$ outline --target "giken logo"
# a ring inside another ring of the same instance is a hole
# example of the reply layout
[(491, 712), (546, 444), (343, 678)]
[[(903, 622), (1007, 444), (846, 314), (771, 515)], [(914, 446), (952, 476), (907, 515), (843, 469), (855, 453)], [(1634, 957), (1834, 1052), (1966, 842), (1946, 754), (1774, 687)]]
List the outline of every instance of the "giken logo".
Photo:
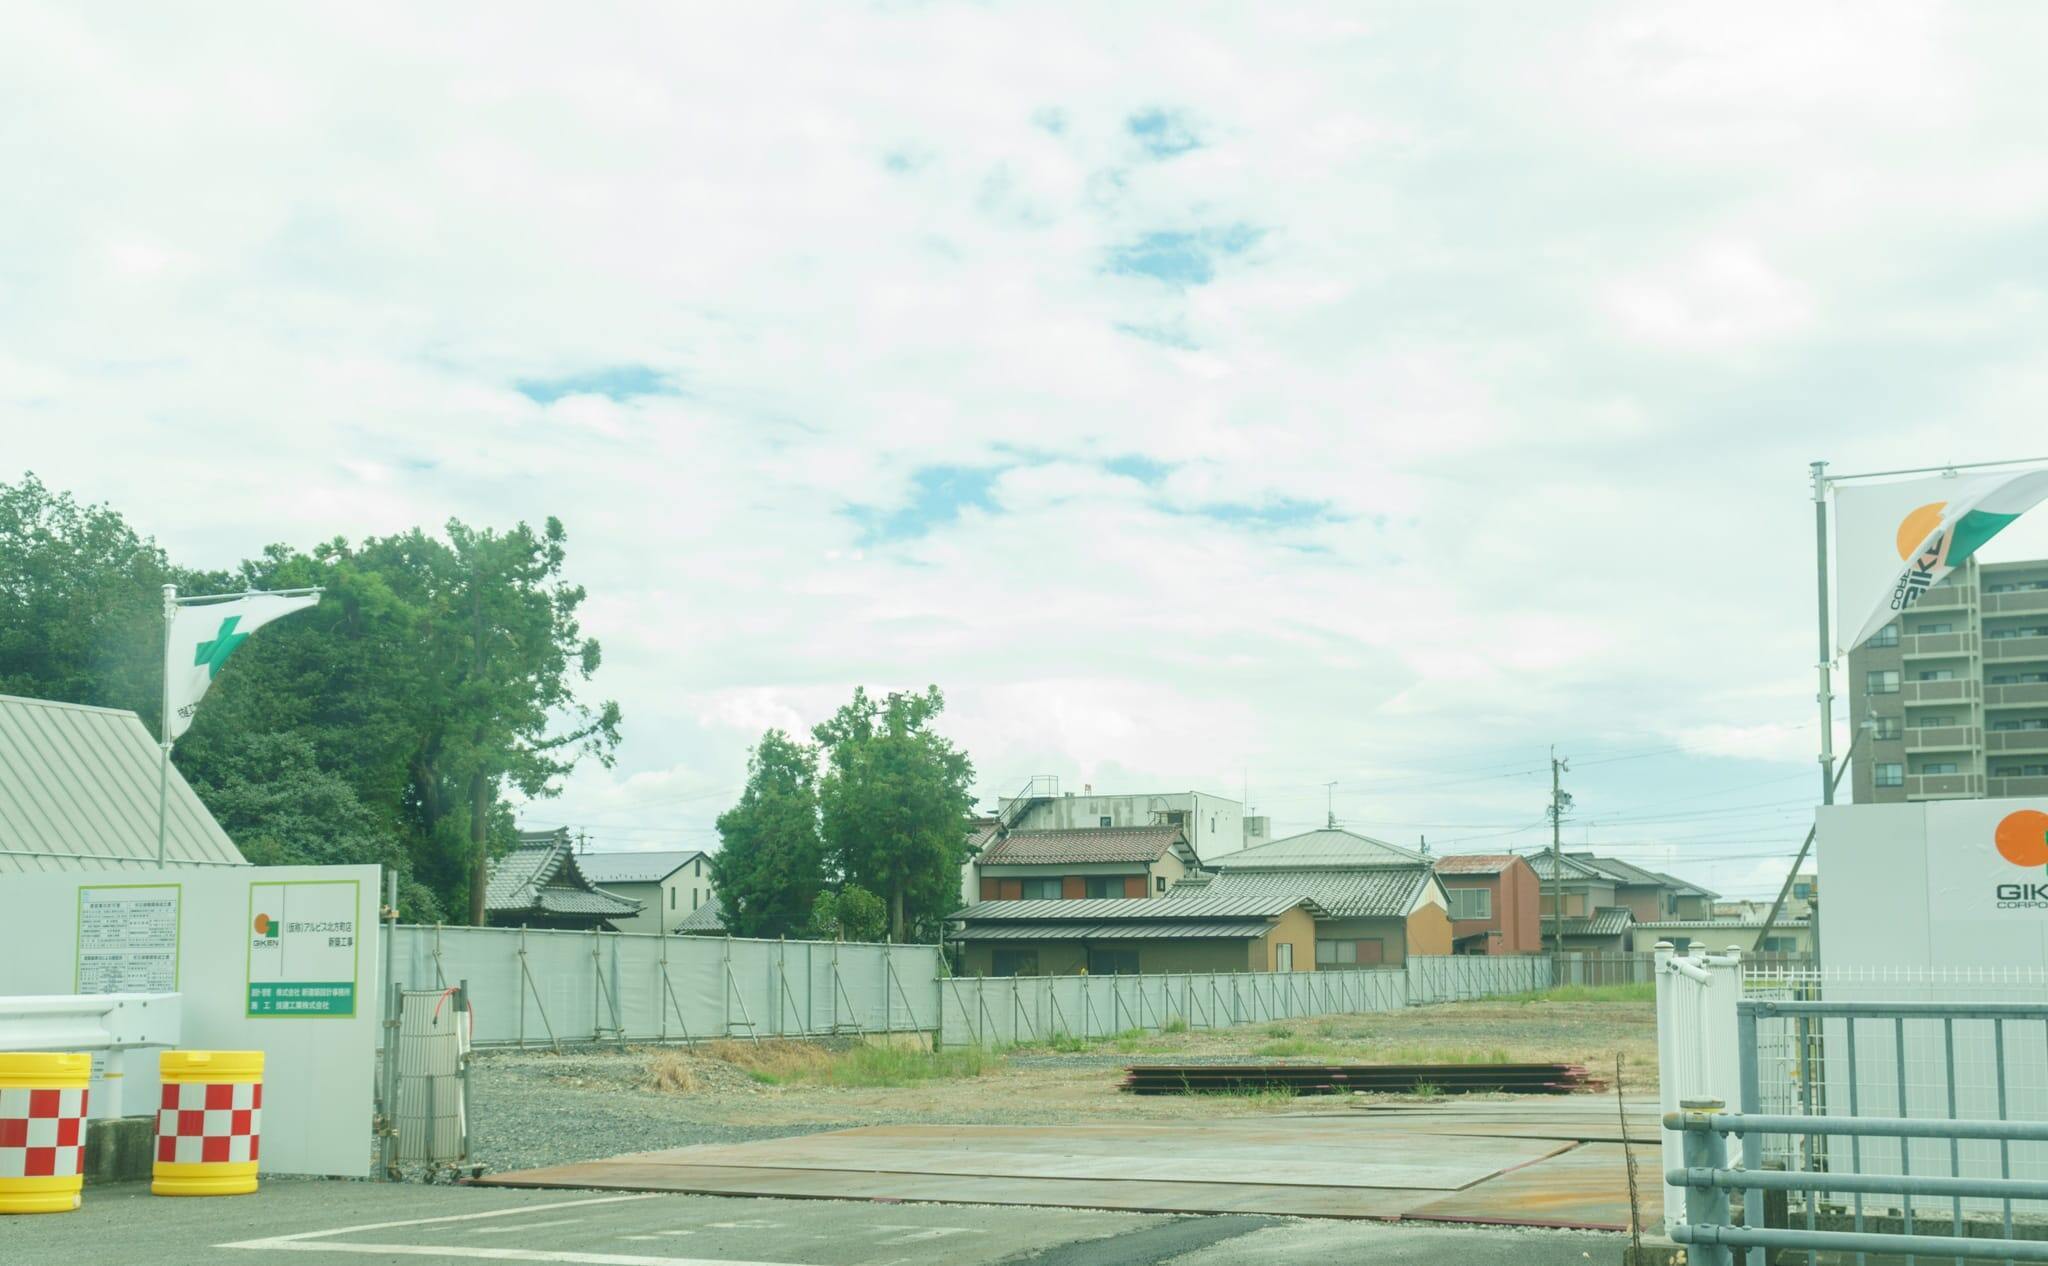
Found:
[[(1994, 836), (1994, 843), (2001, 856), (2013, 866), (2030, 868), (2048, 865), (2048, 814), (2037, 810), (2021, 810), (2010, 814), (1999, 823)], [(2048, 909), (2048, 882), (2001, 883), (1996, 886), (1997, 909)]]

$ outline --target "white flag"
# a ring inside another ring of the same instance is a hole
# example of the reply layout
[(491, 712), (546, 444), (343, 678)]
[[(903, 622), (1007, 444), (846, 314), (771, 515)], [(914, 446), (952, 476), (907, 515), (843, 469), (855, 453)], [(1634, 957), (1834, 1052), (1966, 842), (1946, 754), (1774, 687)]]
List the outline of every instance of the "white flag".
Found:
[(168, 739), (175, 740), (188, 729), (199, 702), (228, 659), (254, 630), (280, 617), (318, 604), (319, 593), (286, 596), (253, 592), (230, 600), (179, 605), (171, 622), (167, 646), (166, 670)]
[(1948, 476), (1881, 484), (1839, 486), (1836, 490), (1837, 647), (1842, 653), (1856, 648), (1898, 616), (2018, 516), (2048, 497), (2048, 469), (1968, 477)]

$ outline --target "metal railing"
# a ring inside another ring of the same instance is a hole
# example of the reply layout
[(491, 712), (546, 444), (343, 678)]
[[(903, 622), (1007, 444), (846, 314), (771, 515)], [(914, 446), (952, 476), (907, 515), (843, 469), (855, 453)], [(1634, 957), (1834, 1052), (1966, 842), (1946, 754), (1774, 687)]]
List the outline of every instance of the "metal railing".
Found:
[[(1789, 1133), (1828, 1137), (1899, 1139), (1936, 1139), (1955, 1147), (1963, 1140), (1997, 1142), (2003, 1151), (2016, 1142), (2048, 1142), (2048, 1123), (1891, 1117), (1822, 1118), (1725, 1112), (1722, 1100), (1687, 1100), (1678, 1111), (1664, 1115), (1664, 1127), (1682, 1136), (1684, 1165), (1667, 1170), (1666, 1183), (1684, 1191), (1686, 1220), (1673, 1229), (1673, 1239), (1692, 1248), (1691, 1260), (1703, 1266), (1733, 1266), (1735, 1249), (1743, 1249), (1747, 1266), (1763, 1266), (1769, 1249), (1804, 1251), (1811, 1263), (1821, 1253), (1904, 1255), (1909, 1264), (1919, 1255), (2014, 1262), (2048, 1262), (2048, 1240), (2013, 1238), (2012, 1201), (2048, 1199), (2048, 1181), (1900, 1174), (1770, 1172), (1749, 1163), (1730, 1168), (1725, 1136), (1741, 1135), (1746, 1158), (1763, 1134)], [(1814, 1225), (1812, 1209), (1821, 1192), (1854, 1192), (1859, 1201), (1855, 1230), (1821, 1230)], [(1771, 1190), (1807, 1193), (1808, 1225), (1804, 1228), (1765, 1226), (1763, 1194)], [(1955, 1202), (1949, 1235), (1926, 1235), (1915, 1231), (1912, 1196), (1944, 1197)], [(1904, 1228), (1898, 1232), (1867, 1230), (1860, 1200), (1866, 1194), (1900, 1194)], [(2002, 1201), (2005, 1212), (1999, 1235), (1967, 1233), (1961, 1202), (1967, 1197)], [(1729, 1191), (1742, 1192), (1743, 1218), (1735, 1223)]]

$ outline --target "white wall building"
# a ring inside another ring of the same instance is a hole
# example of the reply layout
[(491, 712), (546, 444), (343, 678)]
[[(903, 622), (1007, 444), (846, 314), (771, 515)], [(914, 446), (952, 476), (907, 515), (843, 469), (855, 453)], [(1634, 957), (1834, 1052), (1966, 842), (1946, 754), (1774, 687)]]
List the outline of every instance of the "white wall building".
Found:
[(669, 934), (712, 896), (707, 854), (697, 850), (675, 851), (593, 852), (578, 854), (576, 860), (585, 875), (599, 888), (643, 903), (639, 915), (612, 921), (618, 931)]
[[(1181, 826), (1198, 859), (1204, 864), (1242, 850), (1247, 844), (1247, 824), (1240, 801), (1193, 791), (1119, 795), (1094, 793), (1086, 784), (1080, 794), (1059, 792), (1056, 778), (1039, 777), (1021, 795), (998, 799), (997, 820), (1010, 831), (1063, 830), (1109, 827)], [(1255, 818), (1252, 825), (1263, 832), (1265, 819)]]

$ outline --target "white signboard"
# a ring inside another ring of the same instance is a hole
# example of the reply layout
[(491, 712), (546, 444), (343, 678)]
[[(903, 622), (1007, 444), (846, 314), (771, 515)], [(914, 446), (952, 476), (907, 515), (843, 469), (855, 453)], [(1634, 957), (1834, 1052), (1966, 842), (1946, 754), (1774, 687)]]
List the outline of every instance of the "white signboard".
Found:
[(377, 866), (340, 867), (179, 867), (162, 873), (176, 879), (133, 888), (81, 871), (7, 875), (0, 887), (0, 989), (11, 995), (66, 995), (114, 980), (162, 974), (166, 960), (181, 999), (183, 1048), (264, 1051), (266, 1059), (260, 1167), (264, 1174), (367, 1176), (371, 1168), (374, 1072), (378, 1022)]
[(77, 890), (76, 952), (72, 992), (77, 994), (172, 993), (178, 989), (181, 892), (178, 884), (125, 884), (81, 887)]
[(247, 966), (247, 1016), (353, 1017), (357, 1008), (359, 959), (356, 914), (361, 902), (360, 885), (355, 880), (258, 883), (249, 885), (249, 950)]
[(1821, 959), (1827, 966), (2048, 967), (2048, 799), (1997, 799), (1826, 807), (1819, 811), (1819, 843), (1824, 895), (1821, 910)]

